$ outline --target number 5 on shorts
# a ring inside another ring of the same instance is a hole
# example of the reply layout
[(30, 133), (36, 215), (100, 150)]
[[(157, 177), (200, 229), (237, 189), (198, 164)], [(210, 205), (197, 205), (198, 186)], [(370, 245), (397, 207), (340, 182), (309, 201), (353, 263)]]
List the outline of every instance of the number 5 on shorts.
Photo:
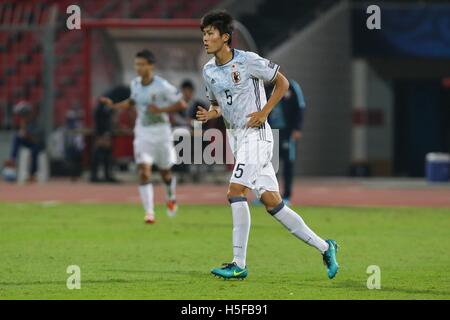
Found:
[(241, 178), (243, 174), (243, 168), (240, 167), (246, 165), (242, 163), (238, 163), (236, 168), (234, 176), (236, 178)]

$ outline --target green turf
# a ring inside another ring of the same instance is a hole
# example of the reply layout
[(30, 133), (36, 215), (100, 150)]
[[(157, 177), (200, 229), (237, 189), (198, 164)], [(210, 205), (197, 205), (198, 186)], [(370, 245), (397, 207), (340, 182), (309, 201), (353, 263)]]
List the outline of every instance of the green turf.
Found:
[[(212, 277), (208, 270), (231, 259), (231, 215), (227, 206), (182, 206), (178, 217), (170, 220), (160, 208), (157, 225), (144, 225), (140, 205), (46, 204), (0, 204), (0, 299), (109, 299), (371, 299), (450, 299), (450, 209), (304, 208), (300, 211), (306, 222), (321, 235), (337, 239), (341, 246), (339, 257), (341, 269), (335, 280), (328, 280), (319, 253), (292, 236), (260, 207), (252, 207), (252, 228), (248, 249), (249, 277), (244, 281), (224, 281)], [(66, 286), (67, 275), (66, 268), (70, 265), (78, 265), (81, 269), (81, 290), (68, 290)], [(367, 277), (366, 270), (369, 265), (378, 265), (381, 269), (381, 290), (368, 290), (366, 286)]]

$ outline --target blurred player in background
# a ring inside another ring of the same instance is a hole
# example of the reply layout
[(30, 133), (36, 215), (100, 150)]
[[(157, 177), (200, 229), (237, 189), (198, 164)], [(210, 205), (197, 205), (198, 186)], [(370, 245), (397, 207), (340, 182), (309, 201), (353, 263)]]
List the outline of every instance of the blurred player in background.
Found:
[[(294, 173), (294, 168), (296, 157), (296, 141), (301, 140), (305, 106), (305, 101), (302, 90), (298, 83), (294, 79), (289, 79), (289, 87), (284, 96), (269, 115), (269, 122), (272, 128), (279, 130), (280, 146), (280, 155), (283, 162), (283, 181), (284, 185), (283, 192), (283, 200), (286, 205), (290, 205), (290, 198), (292, 194), (292, 190)], [(274, 86), (270, 85), (267, 92), (272, 92)]]
[(172, 216), (176, 215), (177, 207), (175, 193), (176, 180), (172, 173), (171, 168), (176, 161), (176, 157), (169, 118), (167, 113), (180, 111), (186, 109), (186, 104), (177, 88), (164, 79), (154, 74), (155, 56), (150, 50), (142, 50), (136, 54), (134, 64), (138, 77), (132, 80), (130, 88), (132, 93), (129, 98), (117, 103), (106, 97), (101, 97), (100, 101), (111, 107), (118, 109), (125, 109), (135, 106), (137, 113), (137, 117), (134, 132), (135, 137), (133, 142), (134, 148), (135, 160), (138, 165), (140, 185), (139, 192), (145, 212), (145, 222), (151, 224), (155, 223), (155, 216), (153, 196), (153, 186), (151, 182), (151, 172), (153, 164), (157, 165), (166, 187), (167, 209), (167, 215)]
[[(336, 259), (337, 245), (334, 240), (324, 240), (318, 236), (308, 227), (300, 216), (282, 202), (274, 169), (271, 162), (273, 147), (273, 139), (271, 129), (267, 121), (268, 116), (277, 103), (282, 99), (289, 87), (289, 82), (279, 71), (278, 65), (253, 53), (230, 48), (233, 27), (231, 16), (225, 12), (212, 12), (202, 17), (201, 28), (203, 35), (203, 43), (208, 54), (215, 55), (203, 68), (203, 76), (207, 92), (211, 105), (208, 111), (200, 106), (197, 112), (197, 119), (204, 122), (223, 116), (227, 126), (230, 145), (236, 161), (230, 182), (227, 196), (231, 206), (233, 221), (233, 261), (211, 271), (214, 275), (227, 279), (243, 279), (247, 277), (246, 252), (250, 226), (250, 212), (246, 197), (249, 190), (254, 190), (268, 212), (298, 238), (317, 249), (322, 254), (329, 279), (333, 278), (339, 269)], [(274, 82), (274, 89), (271, 98), (267, 101), (262, 81)]]

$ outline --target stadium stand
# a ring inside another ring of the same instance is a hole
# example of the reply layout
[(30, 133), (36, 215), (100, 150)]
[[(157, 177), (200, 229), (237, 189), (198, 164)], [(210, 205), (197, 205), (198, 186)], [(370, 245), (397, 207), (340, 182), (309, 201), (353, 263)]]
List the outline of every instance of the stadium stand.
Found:
[[(74, 1), (66, 0), (30, 1), (8, 0), (0, 3), (0, 25), (4, 26), (36, 25), (46, 25), (51, 5), (56, 5), (59, 12), (55, 48), (56, 63), (54, 73), (55, 97), (55, 125), (62, 122), (67, 109), (75, 104), (81, 104), (82, 76), (82, 32), (66, 32), (66, 9)], [(9, 129), (13, 126), (11, 109), (15, 102), (21, 99), (26, 99), (36, 106), (42, 103), (43, 94), (42, 81), (43, 50), (39, 40), (40, 34), (36, 32), (24, 31), (10, 31), (3, 28), (0, 33), (0, 128)], [(76, 3), (82, 8), (82, 18), (199, 18), (207, 10), (220, 1), (214, 0), (200, 2), (187, 0), (150, 1), (136, 0), (122, 1), (99, 0), (93, 1), (81, 0)], [(100, 50), (100, 46), (96, 46), (94, 41), (93, 52)]]

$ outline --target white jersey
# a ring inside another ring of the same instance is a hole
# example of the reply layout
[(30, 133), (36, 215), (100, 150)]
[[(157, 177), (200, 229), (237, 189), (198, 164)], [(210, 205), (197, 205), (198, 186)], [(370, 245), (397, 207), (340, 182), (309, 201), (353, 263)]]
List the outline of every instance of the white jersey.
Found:
[(134, 132), (136, 139), (153, 140), (171, 139), (171, 129), (168, 114), (164, 113), (155, 114), (148, 111), (149, 105), (155, 105), (159, 108), (165, 108), (179, 101), (182, 97), (177, 88), (161, 77), (155, 75), (151, 83), (143, 86), (141, 77), (137, 77), (131, 81), (130, 87), (131, 91), (130, 99), (134, 101), (136, 109), (137, 115)]
[(214, 57), (203, 67), (203, 76), (206, 88), (206, 93), (209, 100), (213, 103), (217, 103), (221, 108), (223, 117), (230, 136), (230, 144), (233, 152), (242, 141), (242, 139), (251, 135), (258, 140), (273, 141), (271, 129), (267, 121), (259, 128), (245, 128), (246, 124), (249, 119), (247, 115), (261, 110), (267, 102), (263, 81), (274, 81), (280, 66), (266, 59), (261, 57), (256, 53), (233, 49), (233, 57), (229, 62), (223, 65), (218, 65)]

